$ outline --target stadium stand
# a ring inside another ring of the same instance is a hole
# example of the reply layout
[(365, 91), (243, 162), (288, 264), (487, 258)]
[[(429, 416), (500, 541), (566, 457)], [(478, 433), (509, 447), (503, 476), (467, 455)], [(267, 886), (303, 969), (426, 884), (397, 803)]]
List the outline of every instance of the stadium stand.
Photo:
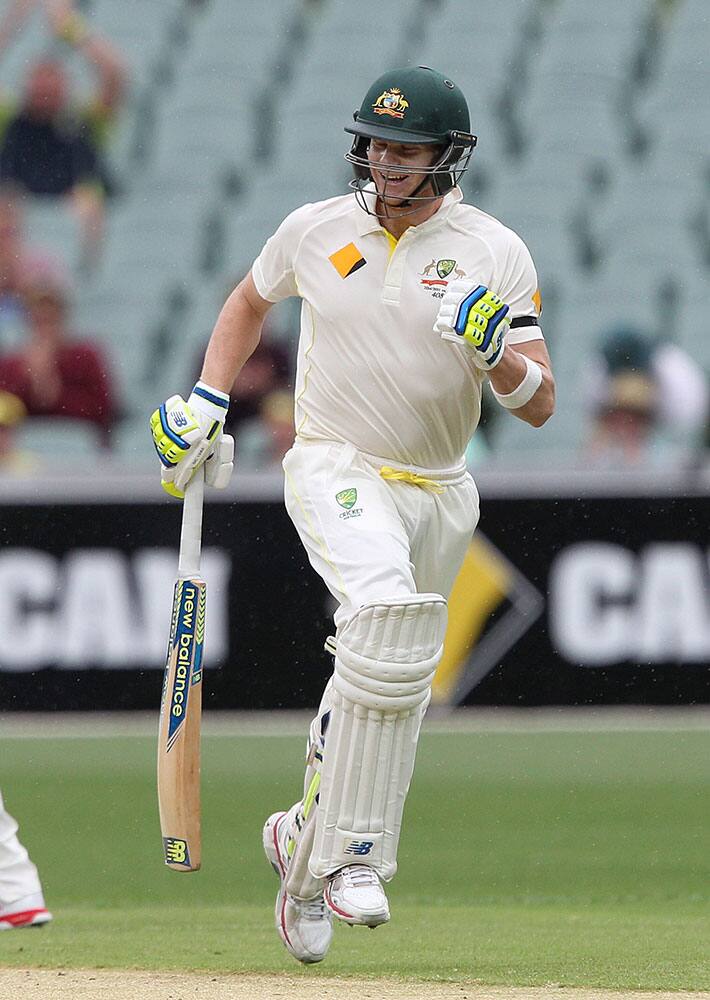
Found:
[(15, 444), (20, 453), (27, 452), (42, 459), (52, 459), (59, 455), (68, 456), (74, 459), (80, 459), (82, 455), (90, 454), (99, 447), (98, 438), (95, 430), (82, 421), (69, 419), (60, 421), (50, 418), (42, 417), (24, 421), (16, 434)]
[(65, 202), (58, 202), (38, 198), (24, 200), (26, 208), (25, 215), (25, 225), (28, 232), (32, 234), (32, 240), (61, 259), (69, 271), (76, 274), (80, 271), (81, 265), (82, 245), (79, 221), (69, 205)]
[[(507, 0), (405, 0), (383, 16), (381, 4), (366, 0), (354, 6), (338, 0), (231, 1), (86, 0), (81, 9), (129, 56), (132, 83), (127, 108), (113, 139), (113, 163), (122, 185), (111, 207), (103, 258), (91, 277), (76, 281), (78, 326), (104, 338), (110, 348), (127, 412), (118, 447), (148, 459), (150, 452), (141, 406), (193, 378), (196, 353), (209, 331), (230, 281), (243, 273), (283, 217), (297, 205), (346, 191), (349, 169), (342, 159), (349, 142), (342, 129), (371, 79), (391, 63), (422, 63), (446, 69), (468, 94), (479, 145), (464, 185), (468, 198), (522, 234), (538, 265), (545, 308), (543, 322), (559, 378), (558, 414), (540, 435), (513, 420), (500, 421), (494, 460), (504, 464), (544, 452), (568, 458), (579, 448), (585, 416), (577, 403), (584, 362), (601, 332), (630, 313), (653, 336), (674, 308), (676, 341), (710, 368), (710, 351), (696, 318), (708, 313), (710, 253), (710, 118), (706, 111), (710, 88), (710, 23), (706, 0)], [(68, 222), (42, 205), (31, 208), (30, 227), (50, 248), (65, 247), (69, 265), (79, 271)], [(24, 67), (42, 45), (42, 26), (34, 20), (0, 65), (0, 82), (17, 87)], [(497, 26), (481, 46), (480, 23)], [(86, 85), (77, 64), (77, 88)]]

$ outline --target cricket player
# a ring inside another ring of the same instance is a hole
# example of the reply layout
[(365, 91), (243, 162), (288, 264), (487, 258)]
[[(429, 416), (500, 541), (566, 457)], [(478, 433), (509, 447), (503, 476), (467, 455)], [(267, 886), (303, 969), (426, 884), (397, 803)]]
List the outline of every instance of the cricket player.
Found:
[(448, 596), (479, 518), (478, 493), (462, 457), (478, 422), (483, 384), (488, 382), (498, 403), (532, 426), (542, 426), (554, 409), (554, 382), (539, 322), (540, 300), (535, 269), (523, 240), (495, 219), (464, 203), (458, 183), (476, 144), (464, 95), (453, 81), (426, 66), (390, 70), (373, 83), (346, 131), (355, 137), (347, 157), (354, 169), (353, 192), (295, 209), (268, 240), (249, 274), (224, 303), (209, 344), (201, 376), (187, 401), (173, 395), (151, 418), (165, 489), (179, 497), (195, 468), (207, 458), (206, 481), (220, 484), (227, 478), (231, 456), (220, 442), (231, 384), (258, 342), (263, 319), (273, 303), (294, 295), (302, 300), (295, 408), (297, 439), (284, 460), (286, 506), (313, 566), (336, 599), (333, 673), (310, 731), (303, 797), (289, 809), (269, 816), (263, 831), (264, 852), (280, 878), (275, 924), (286, 949), (301, 962), (322, 961), (330, 945), (333, 919), (374, 927), (390, 919), (384, 886), (395, 874), (403, 809), (413, 771), (417, 741), (446, 629)]
[(43, 925), (52, 919), (52, 915), (47, 911), (37, 870), (17, 837), (18, 824), (6, 811), (0, 793), (0, 931)]

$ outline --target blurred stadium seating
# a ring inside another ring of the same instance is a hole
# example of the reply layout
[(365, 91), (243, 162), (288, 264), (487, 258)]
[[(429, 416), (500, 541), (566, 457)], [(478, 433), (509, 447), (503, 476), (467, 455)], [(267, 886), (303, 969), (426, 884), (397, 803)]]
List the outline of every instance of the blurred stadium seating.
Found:
[[(502, 421), (498, 448), (503, 464), (543, 451), (568, 455), (577, 450), (586, 414), (579, 404), (586, 359), (601, 332), (630, 318), (653, 334), (671, 326), (678, 341), (709, 369), (710, 351), (702, 322), (710, 312), (710, 115), (710, 10), (706, 0), (418, 0), (404, 0), (386, 11), (374, 0), (353, 5), (340, 0), (203, 0), (85, 0), (81, 10), (125, 52), (131, 69), (131, 96), (114, 138), (112, 157), (121, 192), (111, 203), (105, 251), (91, 275), (82, 274), (69, 222), (62, 210), (40, 205), (30, 211), (30, 237), (38, 243), (63, 247), (76, 276), (76, 303), (80, 329), (107, 340), (124, 395), (128, 415), (118, 445), (138, 457), (150, 454), (143, 412), (165, 393), (189, 387), (196, 359), (230, 281), (243, 273), (282, 218), (301, 203), (343, 192), (350, 173), (342, 158), (349, 143), (342, 129), (372, 78), (392, 63), (423, 63), (447, 70), (468, 95), (479, 146), (465, 184), (467, 197), (518, 231), (530, 246), (541, 276), (545, 329), (559, 381), (559, 413), (541, 435), (515, 421)], [(0, 68), (0, 83), (18, 90), (28, 63), (43, 45), (39, 23), (24, 33)], [(75, 86), (86, 87), (85, 70), (76, 66)]]

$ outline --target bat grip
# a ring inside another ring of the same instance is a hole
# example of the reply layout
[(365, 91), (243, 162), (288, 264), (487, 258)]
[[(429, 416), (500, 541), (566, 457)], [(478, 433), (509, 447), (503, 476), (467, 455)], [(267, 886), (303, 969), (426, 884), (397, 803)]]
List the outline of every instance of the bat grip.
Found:
[(201, 464), (195, 472), (186, 486), (183, 507), (183, 513), (180, 540), (178, 575), (179, 579), (187, 579), (199, 575), (200, 568), (202, 520), (204, 485), (204, 468)]

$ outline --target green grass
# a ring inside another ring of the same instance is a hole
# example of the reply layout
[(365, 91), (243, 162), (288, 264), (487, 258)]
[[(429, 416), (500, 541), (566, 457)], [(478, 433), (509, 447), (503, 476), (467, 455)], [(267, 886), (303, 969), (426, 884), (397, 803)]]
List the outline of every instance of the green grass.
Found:
[[(301, 974), (409, 976), (519, 985), (554, 983), (628, 989), (710, 989), (710, 836), (708, 832), (710, 733), (699, 731), (426, 734), (406, 814), (399, 873), (390, 888), (393, 920), (375, 933), (339, 926), (328, 961)], [(303, 740), (286, 737), (206, 737), (203, 752), (203, 871), (193, 875), (179, 875), (163, 868), (154, 789), (154, 740), (141, 737), (103, 739), (0, 740), (0, 775), (8, 806), (21, 822), (21, 835), (39, 866), (55, 922), (44, 930), (0, 935), (0, 964), (299, 972), (278, 941), (271, 919), (276, 880), (261, 855), (261, 823), (273, 809), (290, 805), (300, 787)]]

